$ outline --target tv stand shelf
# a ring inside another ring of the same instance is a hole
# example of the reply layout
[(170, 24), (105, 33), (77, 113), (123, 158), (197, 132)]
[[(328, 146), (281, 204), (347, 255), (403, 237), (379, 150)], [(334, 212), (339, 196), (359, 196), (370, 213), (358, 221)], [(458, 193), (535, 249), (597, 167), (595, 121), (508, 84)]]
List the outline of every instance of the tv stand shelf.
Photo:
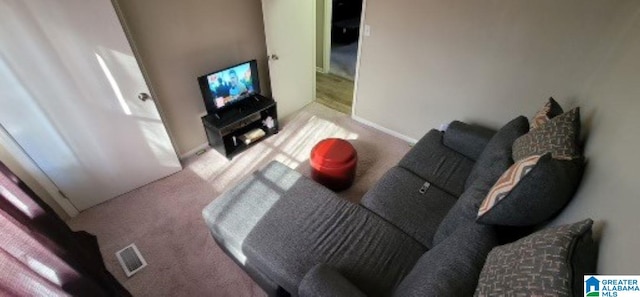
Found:
[[(254, 97), (245, 99), (245, 101), (233, 106), (229, 109), (222, 112), (208, 114), (201, 118), (206, 134), (209, 145), (216, 150), (229, 159), (242, 152), (257, 143), (278, 132), (279, 128), (277, 116), (276, 102), (272, 99), (259, 95), (255, 95)], [(260, 129), (266, 132), (264, 136), (247, 144), (243, 142), (241, 136), (255, 129)], [(273, 123), (270, 127), (267, 124), (270, 117)]]

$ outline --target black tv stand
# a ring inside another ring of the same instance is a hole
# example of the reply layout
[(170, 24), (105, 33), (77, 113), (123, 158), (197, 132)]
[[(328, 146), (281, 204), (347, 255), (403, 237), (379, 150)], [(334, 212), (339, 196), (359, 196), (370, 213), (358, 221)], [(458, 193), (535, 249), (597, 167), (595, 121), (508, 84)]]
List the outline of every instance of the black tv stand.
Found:
[[(208, 114), (201, 118), (206, 134), (209, 145), (229, 159), (231, 159), (236, 155), (272, 135), (278, 133), (279, 127), (277, 116), (276, 102), (272, 99), (261, 95), (254, 95), (253, 99), (248, 98), (224, 111)], [(255, 129), (261, 129), (266, 133), (263, 137), (257, 140), (247, 143), (243, 142), (241, 136)], [(270, 117), (273, 122), (271, 127), (267, 126)]]

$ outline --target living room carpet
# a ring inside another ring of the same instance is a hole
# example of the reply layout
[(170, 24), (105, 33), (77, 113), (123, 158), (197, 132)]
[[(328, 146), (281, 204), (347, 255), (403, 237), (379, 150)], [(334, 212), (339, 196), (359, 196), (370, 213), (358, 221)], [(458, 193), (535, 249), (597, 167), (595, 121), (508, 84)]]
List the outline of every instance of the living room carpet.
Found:
[[(135, 296), (266, 296), (259, 286), (220, 249), (212, 239), (201, 215), (201, 210), (222, 193), (239, 182), (242, 178), (273, 160), (277, 160), (307, 176), (311, 173), (308, 158), (312, 147), (320, 140), (330, 137), (346, 138), (355, 146), (359, 157), (355, 183), (351, 188), (338, 194), (343, 198), (355, 202), (391, 167), (409, 150), (409, 145), (404, 141), (356, 122), (348, 116), (316, 103), (312, 103), (293, 116), (281, 121), (281, 132), (260, 143), (229, 161), (213, 149), (184, 161), (182, 171), (137, 189), (87, 210), (66, 222), (75, 230), (85, 230), (96, 235), (108, 270)], [(148, 263), (146, 267), (130, 278), (126, 277), (113, 253), (134, 242)]]

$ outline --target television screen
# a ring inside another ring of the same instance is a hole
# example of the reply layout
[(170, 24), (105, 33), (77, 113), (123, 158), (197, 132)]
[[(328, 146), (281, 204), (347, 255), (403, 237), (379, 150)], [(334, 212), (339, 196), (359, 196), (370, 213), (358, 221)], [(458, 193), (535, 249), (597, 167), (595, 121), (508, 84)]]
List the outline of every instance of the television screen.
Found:
[(203, 97), (208, 112), (213, 112), (219, 110), (260, 92), (257, 74), (257, 65), (255, 60), (246, 62), (218, 71), (202, 76), (198, 78)]

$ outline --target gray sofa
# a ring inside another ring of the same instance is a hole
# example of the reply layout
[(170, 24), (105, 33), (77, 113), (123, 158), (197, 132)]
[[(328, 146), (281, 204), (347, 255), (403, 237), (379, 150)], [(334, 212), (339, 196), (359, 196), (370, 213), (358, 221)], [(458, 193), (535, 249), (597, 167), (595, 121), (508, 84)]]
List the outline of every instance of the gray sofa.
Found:
[[(217, 198), (203, 210), (203, 216), (216, 242), (271, 296), (472, 296), (486, 257), (493, 247), (524, 235), (524, 228), (508, 228), (477, 223), (478, 207), (498, 178), (513, 164), (512, 143), (530, 130), (526, 117), (517, 117), (497, 132), (455, 121), (445, 132), (431, 130), (407, 153), (397, 166), (390, 169), (373, 188), (365, 194), (360, 204), (354, 204), (340, 198), (331, 191), (278, 162), (273, 162), (245, 179), (233, 189)], [(570, 192), (577, 188), (582, 160), (568, 172), (575, 177), (564, 187)], [(544, 221), (561, 210), (563, 202), (546, 211), (550, 215), (539, 220)]]

